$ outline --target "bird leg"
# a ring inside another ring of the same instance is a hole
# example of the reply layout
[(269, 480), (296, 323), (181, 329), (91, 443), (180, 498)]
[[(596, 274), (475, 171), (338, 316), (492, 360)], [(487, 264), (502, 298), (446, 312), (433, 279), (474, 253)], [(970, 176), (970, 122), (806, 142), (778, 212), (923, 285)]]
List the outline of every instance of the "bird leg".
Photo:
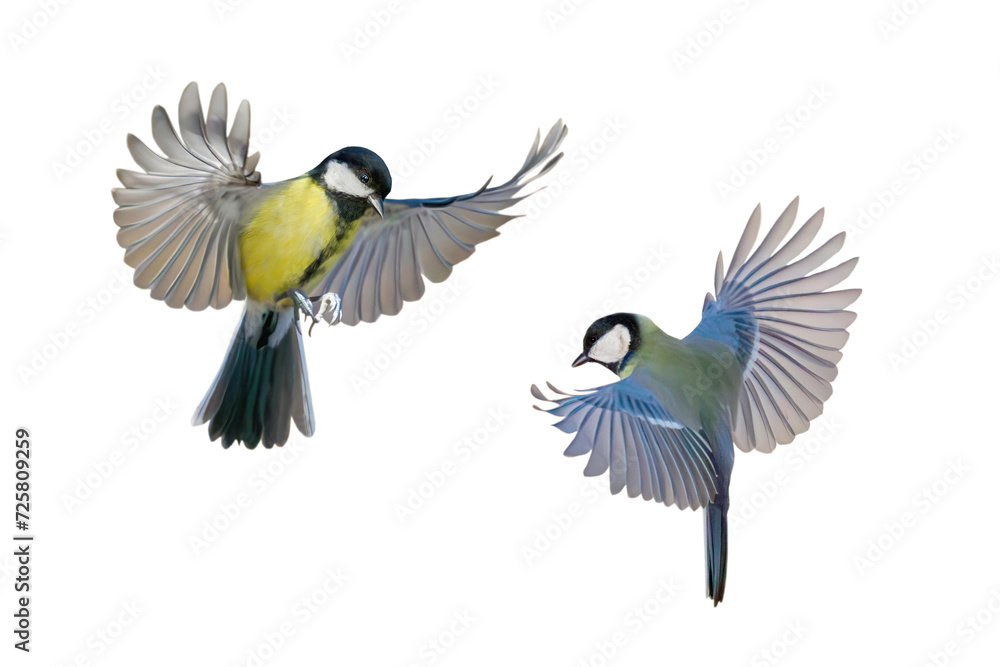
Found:
[[(322, 319), (328, 322), (331, 326), (341, 321), (342, 317), (341, 299), (336, 293), (327, 293), (318, 297), (309, 297), (297, 290), (292, 290), (289, 294), (297, 311), (295, 321), (298, 328), (298, 312), (304, 314), (311, 322), (308, 332), (310, 336), (316, 323)], [(314, 308), (314, 304), (318, 303), (318, 308)]]
[(311, 320), (309, 331), (310, 336), (313, 327), (318, 320), (312, 305), (313, 299), (309, 297), (297, 290), (290, 290), (289, 296), (292, 298), (296, 311), (296, 315), (294, 319), (296, 328), (299, 329), (299, 312)]

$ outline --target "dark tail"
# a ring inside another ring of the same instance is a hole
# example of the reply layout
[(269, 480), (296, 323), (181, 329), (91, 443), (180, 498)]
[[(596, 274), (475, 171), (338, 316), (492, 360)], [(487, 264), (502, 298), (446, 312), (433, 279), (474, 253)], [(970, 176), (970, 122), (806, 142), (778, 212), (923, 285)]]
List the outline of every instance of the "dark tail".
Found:
[(282, 445), (288, 440), (291, 419), (305, 436), (311, 436), (315, 428), (301, 334), (292, 319), (292, 310), (258, 312), (257, 308), (245, 309), (220, 370), (192, 420), (193, 424), (199, 425), (209, 421), (209, 435), (213, 441), (221, 437), (223, 447), (227, 448), (235, 442), (242, 442), (249, 450), (262, 442), (265, 448)]
[(719, 493), (714, 501), (705, 508), (706, 585), (706, 596), (712, 598), (716, 607), (723, 599), (726, 581), (728, 537), (727, 515), (729, 502), (727, 493)]

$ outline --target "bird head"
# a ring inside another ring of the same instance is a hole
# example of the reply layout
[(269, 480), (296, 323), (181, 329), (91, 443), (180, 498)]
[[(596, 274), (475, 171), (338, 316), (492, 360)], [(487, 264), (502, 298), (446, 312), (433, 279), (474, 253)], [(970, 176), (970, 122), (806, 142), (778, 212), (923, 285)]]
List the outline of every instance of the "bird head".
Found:
[(370, 205), (380, 216), (384, 216), (384, 200), (391, 190), (391, 176), (386, 165), (379, 155), (368, 149), (359, 147), (346, 147), (332, 154), (313, 170), (312, 175), (339, 203), (351, 204), (351, 208), (367, 209)]
[(589, 362), (597, 362), (617, 374), (625, 358), (640, 347), (641, 339), (638, 319), (634, 314), (624, 313), (617, 313), (600, 318), (592, 323), (585, 334), (583, 342), (583, 352), (573, 361), (572, 366), (576, 367)]

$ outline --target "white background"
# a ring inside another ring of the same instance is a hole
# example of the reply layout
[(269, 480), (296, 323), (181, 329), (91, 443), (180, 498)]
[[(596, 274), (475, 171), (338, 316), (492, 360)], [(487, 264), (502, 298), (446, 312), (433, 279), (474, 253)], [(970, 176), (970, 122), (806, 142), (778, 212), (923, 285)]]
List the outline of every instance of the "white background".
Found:
[[(3, 664), (423, 665), (876, 664), (991, 664), (1000, 650), (1000, 542), (996, 530), (996, 421), (997, 229), (998, 8), (985, 3), (869, 3), (670, 3), (586, 2), (556, 22), (557, 3), (404, 2), (358, 53), (344, 53), (375, 15), (389, 16), (386, 0), (352, 3), (178, 2), (155, 9), (131, 1), (52, 4), (20, 0), (5, 4), (3, 58), (4, 215), (0, 219), (0, 264), (5, 295), (3, 433), (25, 424), (33, 430), (33, 653), (12, 650), (12, 546), (1, 555)], [(297, 176), (343, 145), (366, 145), (387, 159), (397, 197), (451, 195), (475, 189), (490, 173), (504, 179), (520, 165), (534, 132), (563, 117), (570, 127), (556, 189), (417, 303), (372, 325), (318, 329), (306, 346), (317, 421), (316, 435), (274, 450), (223, 449), (188, 421), (221, 362), (239, 311), (175, 312), (119, 278), (124, 268), (111, 215), (115, 168), (133, 166), (124, 144), (128, 131), (150, 141), (149, 114), (156, 103), (174, 113), (182, 88), (198, 80), (204, 100), (219, 80), (228, 84), (231, 110), (249, 98), (265, 181)], [(717, 609), (704, 599), (702, 515), (608, 494), (605, 483), (581, 477), (585, 461), (561, 456), (570, 439), (533, 408), (528, 386), (550, 380), (562, 388), (591, 387), (614, 379), (600, 367), (570, 369), (584, 327), (605, 309), (641, 312), (677, 336), (695, 326), (720, 248), (729, 258), (751, 209), (760, 201), (768, 224), (799, 194), (801, 219), (825, 205), (824, 236), (851, 231), (842, 259), (859, 254), (862, 262), (845, 286), (864, 288), (833, 396), (813, 430), (772, 454), (736, 454), (727, 598)], [(0, 466), (4, 543), (13, 531), (12, 447)], [(410, 517), (398, 512), (419, 491), (430, 496)], [(322, 586), (338, 569), (346, 581), (332, 594)], [(484, 438), (491, 411), (501, 411), (503, 425)], [(369, 385), (357, 384), (369, 363), (381, 366)], [(420, 484), (451, 470), (437, 490)], [(306, 615), (302, 597), (323, 601)], [(471, 456), (465, 437), (484, 443)]]

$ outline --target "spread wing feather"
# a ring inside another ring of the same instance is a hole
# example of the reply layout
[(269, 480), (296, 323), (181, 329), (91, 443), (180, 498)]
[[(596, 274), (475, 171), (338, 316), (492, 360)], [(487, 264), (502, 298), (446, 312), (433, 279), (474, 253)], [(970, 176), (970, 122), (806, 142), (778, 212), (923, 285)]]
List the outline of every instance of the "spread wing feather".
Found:
[(127, 140), (129, 151), (142, 171), (118, 170), (118, 177), (124, 187), (111, 191), (118, 206), (114, 214), (120, 245), (126, 249), (125, 262), (135, 269), (134, 283), (171, 307), (201, 310), (209, 306), (220, 309), (234, 299), (246, 298), (238, 255), (237, 235), (250, 207), (264, 192), (256, 166), (260, 154), (249, 155), (250, 104), (241, 102), (227, 136), (227, 99), (225, 85), (219, 84), (212, 93), (207, 116), (203, 113), (197, 85), (191, 82), (183, 92), (178, 109), (179, 133), (175, 130), (166, 111), (158, 105), (152, 112), (152, 136), (162, 154), (158, 154), (130, 133)]
[(565, 452), (567, 456), (591, 455), (583, 472), (587, 476), (598, 476), (610, 471), (610, 483), (612, 494), (627, 488), (629, 497), (639, 496), (669, 505), (676, 504), (680, 509), (704, 507), (714, 498), (717, 490), (715, 484), (716, 473), (710, 454), (710, 447), (702, 434), (684, 426), (670, 415), (656, 397), (632, 376), (621, 381), (579, 394), (568, 394), (548, 385), (557, 396), (549, 400), (535, 385), (530, 388), (535, 399), (555, 403), (555, 407), (543, 410), (562, 419), (554, 425), (565, 433), (577, 433)]
[(848, 340), (847, 329), (857, 315), (844, 309), (859, 297), (860, 289), (826, 291), (844, 281), (854, 269), (858, 258), (851, 259), (831, 268), (813, 273), (842, 248), (846, 234), (839, 233), (810, 253), (795, 261), (817, 236), (823, 220), (823, 209), (814, 214), (784, 245), (780, 245), (792, 227), (798, 204), (797, 197), (786, 209), (751, 256), (750, 252), (760, 228), (760, 206), (753, 212), (724, 277), (721, 254), (716, 267), (716, 298), (707, 297), (701, 321), (689, 337), (710, 338), (725, 343), (737, 356), (744, 369), (744, 386), (734, 427), (734, 443), (742, 450), (770, 451), (808, 429), (810, 421), (822, 413), (823, 404), (830, 396), (842, 348)]
[(563, 155), (555, 153), (568, 132), (566, 126), (559, 120), (542, 140), (538, 133), (522, 166), (510, 180), (500, 186), (490, 187), (490, 180), (476, 192), (460, 196), (431, 199), (386, 200), (384, 219), (373, 212), (366, 214), (349, 248), (311, 292), (315, 296), (334, 291), (341, 296), (343, 323), (351, 325), (374, 321), (381, 315), (399, 314), (404, 302), (418, 300), (424, 293), (424, 278), (437, 284), (449, 277), (454, 265), (468, 258), (479, 243), (497, 236), (499, 227), (516, 216), (502, 212), (524, 199), (517, 194), (525, 187), (551, 170)]

